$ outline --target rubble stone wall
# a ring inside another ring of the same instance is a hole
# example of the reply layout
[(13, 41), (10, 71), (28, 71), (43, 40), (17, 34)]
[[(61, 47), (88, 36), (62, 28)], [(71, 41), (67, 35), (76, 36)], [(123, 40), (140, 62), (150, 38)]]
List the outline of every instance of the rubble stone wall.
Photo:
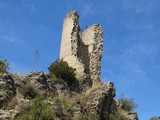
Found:
[[(99, 24), (95, 24), (89, 27), (85, 30), (82, 33), (81, 38), (83, 43), (87, 46), (88, 46), (88, 50), (89, 62), (89, 72), (91, 76), (91, 79), (96, 80), (100, 79), (101, 69), (101, 60), (103, 49), (103, 32), (102, 28)], [(86, 59), (86, 55), (85, 57), (82, 58)], [(85, 59), (84, 61), (86, 61)]]

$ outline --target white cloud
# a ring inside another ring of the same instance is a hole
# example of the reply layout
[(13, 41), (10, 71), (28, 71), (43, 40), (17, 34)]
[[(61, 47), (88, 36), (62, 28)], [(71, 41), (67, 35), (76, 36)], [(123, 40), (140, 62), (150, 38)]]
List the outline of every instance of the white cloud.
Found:
[(12, 43), (16, 42), (16, 39), (14, 37), (8, 36), (3, 36), (2, 40), (6, 42)]
[(156, 55), (158, 51), (158, 47), (157, 45), (152, 43), (153, 44), (145, 43), (146, 44), (142, 43), (138, 43), (134, 45), (131, 45), (133, 46), (127, 49), (123, 50), (123, 54), (121, 55), (123, 58), (134, 59), (140, 59), (144, 58), (143, 59), (147, 57), (148, 58), (152, 58), (156, 56), (154, 55)]
[(145, 70), (144, 69), (141, 65), (136, 62), (130, 61), (126, 61), (124, 66), (123, 67), (124, 70), (131, 71), (131, 73), (132, 73), (140, 75), (145, 74)]
[(29, 7), (30, 7), (30, 11), (32, 14), (36, 12), (36, 8), (34, 4), (30, 4)]
[(20, 45), (24, 45), (25, 41), (22, 40), (18, 37), (20, 36), (16, 34), (12, 31), (8, 30), (8, 31), (4, 29), (0, 29), (0, 42), (11, 44)]
[(94, 13), (94, 11), (91, 5), (90, 5), (86, 3), (85, 2), (82, 6), (82, 10), (81, 13), (82, 17), (85, 17)]
[[(115, 55), (113, 54), (108, 56), (104, 56), (103, 59), (104, 60), (111, 64), (113, 64), (114, 71), (112, 71), (112, 68), (110, 68), (111, 70), (102, 69), (102, 73), (106, 74), (103, 76), (107, 76), (110, 80), (110, 76), (107, 75), (118, 74), (123, 78), (120, 79), (124, 79), (126, 82), (126, 79), (128, 79), (128, 77), (126, 78), (125, 76), (134, 76), (138, 79), (142, 78), (142, 75), (145, 79), (147, 75), (147, 71), (146, 66), (147, 64), (151, 65), (153, 64), (154, 66), (154, 62), (157, 56), (159, 51), (158, 46), (157, 44), (151, 43), (153, 44), (147, 43), (134, 43), (133, 45), (129, 46), (121, 51), (118, 56), (117, 54)], [(122, 72), (117, 73), (116, 71), (118, 70)], [(133, 78), (129, 78), (129, 80), (131, 79)], [(103, 68), (105, 65), (104, 63)], [(109, 67), (111, 67), (110, 64)]]
[(160, 2), (157, 0), (123, 0), (122, 5), (122, 9), (127, 10), (133, 10), (137, 13), (142, 13), (149, 14), (155, 12), (153, 11), (157, 9), (157, 11), (160, 7)]
[(135, 30), (143, 30), (144, 31), (149, 30), (153, 30), (155, 27), (153, 23), (149, 23), (145, 22), (141, 23), (137, 23), (136, 21), (131, 21), (127, 23), (126, 22), (126, 26), (128, 29)]
[(30, 0), (32, 1), (27, 1), (27, 2), (23, 0), (21, 1), (23, 6), (32, 14), (34, 14), (35, 13), (37, 9), (35, 4), (33, 3), (39, 2), (41, 1)]
[(11, 43), (15, 43), (16, 41), (17, 40), (13, 37), (9, 36), (0, 36), (0, 42)]
[(123, 71), (129, 74), (131, 74), (137, 76), (146, 76), (146, 67), (145, 69), (146, 64), (150, 64), (154, 63), (154, 61), (158, 53), (158, 46), (155, 44), (148, 44), (138, 43), (133, 45), (132, 46), (132, 47), (124, 49), (120, 55), (116, 57), (116, 63), (121, 69)]

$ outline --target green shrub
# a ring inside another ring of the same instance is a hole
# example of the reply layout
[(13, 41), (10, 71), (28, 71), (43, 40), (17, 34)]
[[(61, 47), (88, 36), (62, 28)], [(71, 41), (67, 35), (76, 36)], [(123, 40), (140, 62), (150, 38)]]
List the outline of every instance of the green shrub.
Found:
[(9, 65), (7, 61), (5, 60), (0, 60), (0, 73), (7, 73), (9, 68)]
[(134, 111), (134, 110), (137, 106), (137, 104), (135, 103), (133, 98), (130, 99), (126, 98), (122, 95), (121, 96), (118, 100), (122, 105), (122, 109), (126, 111)]
[(72, 120), (73, 116), (74, 116), (75, 110), (72, 103), (73, 101), (70, 100), (72, 99), (65, 97), (56, 97), (54, 100), (54, 101), (56, 105), (55, 109), (55, 113), (58, 118), (62, 120)]
[(74, 119), (77, 120), (98, 120), (98, 116), (97, 115), (93, 113), (93, 114), (88, 115), (84, 115), (82, 114), (76, 118)]
[(128, 111), (126, 112), (130, 111), (134, 111), (134, 110), (137, 106), (138, 105), (134, 103), (134, 99), (132, 97), (131, 99), (125, 98), (123, 94), (122, 94), (120, 98), (118, 100), (121, 104), (121, 106), (117, 106), (117, 109), (112, 110), (109, 114), (109, 120), (125, 120), (126, 118), (124, 113), (126, 113), (123, 111)]
[(68, 83), (68, 84), (72, 84), (75, 80), (75, 76), (74, 69), (71, 67), (69, 67), (68, 63), (64, 61), (63, 62), (63, 58), (62, 60), (57, 60), (51, 64), (49, 68), (48, 67), (49, 72), (52, 76), (53, 73), (57, 78), (62, 79)]
[(54, 83), (55, 84), (61, 84), (65, 85), (66, 83), (63, 79), (59, 78), (58, 78), (53, 74), (52, 73), (50, 78)]
[(14, 120), (54, 120), (55, 116), (55, 114), (50, 105), (43, 100), (43, 99), (39, 97), (35, 99), (30, 103), (22, 104), (24, 105), (20, 106), (19, 110), (19, 114), (18, 115)]
[(67, 100), (68, 99), (66, 99), (62, 97), (56, 97), (55, 100), (55, 104), (56, 102), (57, 106), (65, 107), (63, 108), (65, 109), (69, 108), (69, 104)]
[(150, 120), (160, 120), (160, 118), (153, 116), (155, 117), (151, 117)]
[(71, 103), (70, 99), (68, 99), (64, 97), (56, 97), (55, 100), (55, 102), (57, 106), (57, 111), (55, 112), (59, 113), (57, 114), (62, 113), (68, 116), (73, 116), (73, 115), (75, 111), (75, 110), (71, 104)]
[(24, 97), (25, 98), (31, 99), (36, 98), (39, 94), (38, 90), (36, 90), (34, 86), (32, 84), (28, 83), (27, 84), (23, 84), (21, 85), (19, 91), (20, 89), (20, 92)]

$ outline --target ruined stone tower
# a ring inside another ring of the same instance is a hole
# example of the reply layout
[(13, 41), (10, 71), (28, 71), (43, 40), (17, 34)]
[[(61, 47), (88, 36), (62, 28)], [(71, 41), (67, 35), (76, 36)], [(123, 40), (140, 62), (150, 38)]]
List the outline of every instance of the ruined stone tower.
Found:
[(64, 20), (63, 27), (61, 44), (60, 55), (60, 59), (64, 59), (63, 60), (68, 62), (69, 66), (75, 68), (76, 76), (76, 77), (78, 80), (82, 80), (87, 77), (91, 78), (92, 81), (95, 81), (100, 79), (101, 71), (101, 60), (103, 49), (103, 32), (102, 27), (98, 24), (94, 24), (84, 30), (80, 30), (80, 27), (78, 22), (79, 18), (79, 16), (78, 14), (75, 10), (67, 14)]

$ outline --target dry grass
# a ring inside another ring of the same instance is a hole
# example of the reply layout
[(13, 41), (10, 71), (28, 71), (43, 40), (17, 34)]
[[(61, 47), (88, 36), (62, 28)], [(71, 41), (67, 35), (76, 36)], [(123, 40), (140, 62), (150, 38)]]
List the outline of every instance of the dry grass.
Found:
[(103, 83), (99, 81), (94, 81), (92, 87), (85, 92), (85, 96), (89, 96), (90, 93), (95, 91), (99, 89), (101, 88), (99, 87), (101, 87)]
[(21, 95), (20, 94), (17, 89), (16, 94), (16, 95), (4, 105), (2, 109), (7, 110), (14, 109), (18, 104), (18, 97), (19, 99)]

